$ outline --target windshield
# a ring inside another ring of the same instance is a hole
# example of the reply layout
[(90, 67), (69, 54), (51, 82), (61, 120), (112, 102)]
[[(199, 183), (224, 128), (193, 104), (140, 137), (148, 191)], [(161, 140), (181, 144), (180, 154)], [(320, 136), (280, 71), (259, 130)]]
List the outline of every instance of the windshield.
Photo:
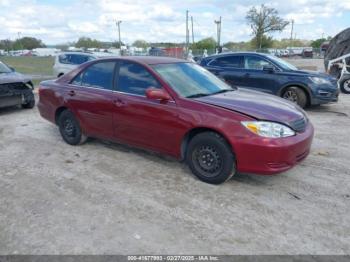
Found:
[(298, 68), (282, 59), (272, 55), (266, 55), (271, 59), (279, 66), (285, 70), (298, 70)]
[(154, 65), (153, 67), (156, 71), (180, 96), (187, 97), (197, 97), (215, 94), (234, 90), (230, 86), (205, 69), (200, 66), (193, 63), (175, 63), (173, 64), (164, 64)]
[(0, 61), (0, 73), (8, 73), (12, 72), (10, 68), (5, 65), (5, 64)]

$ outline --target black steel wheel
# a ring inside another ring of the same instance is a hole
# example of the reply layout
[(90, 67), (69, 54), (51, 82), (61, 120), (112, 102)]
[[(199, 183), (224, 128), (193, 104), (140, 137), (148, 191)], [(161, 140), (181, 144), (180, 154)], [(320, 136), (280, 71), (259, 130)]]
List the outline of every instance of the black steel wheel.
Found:
[(236, 173), (236, 167), (235, 158), (231, 147), (222, 136), (214, 132), (203, 132), (193, 137), (189, 143), (186, 154), (186, 161), (193, 173), (202, 181), (213, 184), (219, 184), (226, 181)]
[(71, 145), (76, 145), (81, 144), (86, 141), (87, 137), (83, 134), (80, 126), (79, 123), (72, 112), (68, 110), (64, 110), (59, 116), (58, 122), (59, 128), (61, 135), (65, 142), (66, 142)]

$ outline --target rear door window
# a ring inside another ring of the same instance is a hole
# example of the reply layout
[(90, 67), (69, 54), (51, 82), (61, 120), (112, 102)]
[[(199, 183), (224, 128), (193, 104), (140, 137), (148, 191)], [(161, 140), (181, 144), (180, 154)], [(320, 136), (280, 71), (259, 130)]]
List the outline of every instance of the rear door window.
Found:
[(93, 88), (109, 90), (113, 90), (113, 80), (115, 68), (115, 62), (99, 62), (101, 63), (96, 63), (90, 66), (74, 78), (74, 80), (70, 83), (76, 85), (80, 85), (84, 87), (89, 87)]
[(223, 56), (225, 57), (220, 57), (215, 59), (208, 64), (211, 66), (225, 67), (234, 68), (243, 68), (243, 63), (244, 59), (243, 56)]

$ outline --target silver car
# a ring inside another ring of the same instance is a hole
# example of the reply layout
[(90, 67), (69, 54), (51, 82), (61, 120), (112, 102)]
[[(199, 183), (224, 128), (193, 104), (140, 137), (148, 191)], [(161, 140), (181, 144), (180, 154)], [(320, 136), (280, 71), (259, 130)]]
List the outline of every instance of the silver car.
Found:
[(65, 52), (57, 55), (55, 61), (53, 68), (54, 74), (55, 76), (60, 77), (65, 74), (79, 66), (81, 64), (87, 62), (91, 60), (97, 59), (97, 56), (94, 55), (89, 53), (75, 52)]
[(33, 108), (35, 105), (35, 100), (33, 90), (33, 85), (31, 79), (19, 73), (15, 72), (14, 69), (9, 67), (0, 61), (0, 108), (4, 107), (20, 105), (24, 108)]

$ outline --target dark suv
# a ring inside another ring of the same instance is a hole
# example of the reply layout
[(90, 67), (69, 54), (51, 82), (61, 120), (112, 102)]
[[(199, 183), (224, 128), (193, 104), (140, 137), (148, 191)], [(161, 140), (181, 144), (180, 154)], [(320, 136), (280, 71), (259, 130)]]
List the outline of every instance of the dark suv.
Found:
[(313, 71), (309, 71), (299, 70), (294, 66), (281, 59), (269, 54), (253, 53), (245, 52), (247, 53), (227, 53), (206, 57), (201, 60), (200, 65), (204, 67), (231, 85), (265, 92), (279, 96), (292, 101), (296, 103), (303, 108), (309, 105), (317, 105), (332, 102), (337, 102), (339, 93), (336, 79), (326, 74)]

